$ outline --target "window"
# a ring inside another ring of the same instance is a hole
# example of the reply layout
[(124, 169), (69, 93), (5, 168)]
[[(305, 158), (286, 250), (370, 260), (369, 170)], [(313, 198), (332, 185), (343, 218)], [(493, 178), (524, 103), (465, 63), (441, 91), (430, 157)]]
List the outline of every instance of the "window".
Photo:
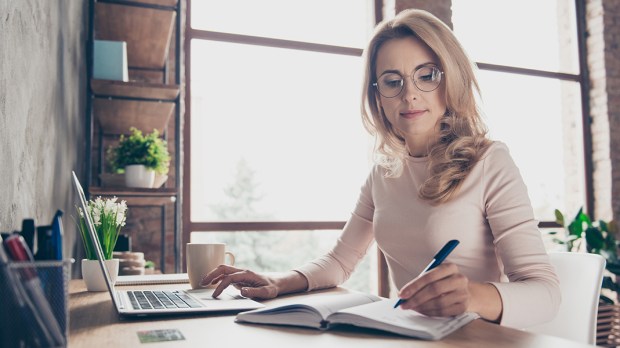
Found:
[[(187, 60), (189, 101), (186, 122), (186, 159), (184, 205), (185, 229), (184, 242), (189, 242), (188, 231), (194, 240), (224, 241), (246, 255), (238, 259), (238, 266), (268, 271), (290, 268), (320, 255), (333, 244), (356, 202), (360, 188), (371, 166), (372, 139), (367, 136), (360, 119), (359, 108), (362, 49), (374, 25), (373, 2), (356, 0), (312, 0), (291, 2), (286, 0), (204, 1), (189, 1)], [(452, 0), (452, 19), (455, 33), (479, 68), (483, 111), (492, 137), (508, 145), (528, 188), (536, 216), (543, 228), (554, 227), (553, 209), (569, 212), (583, 205), (590, 211), (593, 207), (588, 143), (583, 134), (589, 131), (583, 110), (587, 109), (587, 77), (583, 67), (583, 29), (577, 20), (584, 15), (580, 0), (499, 2), (491, 0)], [(374, 292), (375, 254), (372, 250), (354, 276), (360, 290)], [(295, 257), (281, 257), (291, 250), (296, 250)]]
[(584, 76), (580, 68), (577, 13), (576, 2), (563, 0), (547, 1), (527, 0), (510, 2), (487, 0), (452, 0), (454, 32), (480, 69), (479, 80), (482, 89), (483, 109), (490, 132), (491, 137), (506, 143), (526, 183), (536, 217), (544, 227), (554, 221), (554, 208), (565, 212), (576, 212), (582, 206), (590, 208), (588, 193), (584, 152), (582, 93)]
[[(227, 242), (237, 257), (237, 266), (260, 271), (274, 271), (290, 269), (321, 255), (332, 246), (354, 207), (361, 187), (371, 167), (372, 140), (363, 128), (359, 111), (362, 73), (362, 49), (374, 25), (373, 2), (357, 0), (329, 1), (246, 0), (242, 1), (192, 1), (189, 5), (189, 94), (189, 147), (191, 168), (186, 174), (185, 204), (189, 201), (189, 228), (191, 239)], [(376, 283), (374, 253), (370, 251), (347, 286), (372, 292)], [(294, 249), (295, 255), (286, 257)]]

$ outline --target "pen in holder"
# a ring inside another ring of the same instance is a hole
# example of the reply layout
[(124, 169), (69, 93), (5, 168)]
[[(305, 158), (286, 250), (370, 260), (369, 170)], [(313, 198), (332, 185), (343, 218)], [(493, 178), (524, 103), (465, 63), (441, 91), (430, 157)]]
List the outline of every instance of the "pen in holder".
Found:
[(2, 325), (0, 329), (0, 347), (66, 347), (67, 343), (69, 325), (68, 304), (68, 288), (70, 273), (71, 260), (61, 261), (11, 262), (0, 265), (0, 309), (0, 321)]

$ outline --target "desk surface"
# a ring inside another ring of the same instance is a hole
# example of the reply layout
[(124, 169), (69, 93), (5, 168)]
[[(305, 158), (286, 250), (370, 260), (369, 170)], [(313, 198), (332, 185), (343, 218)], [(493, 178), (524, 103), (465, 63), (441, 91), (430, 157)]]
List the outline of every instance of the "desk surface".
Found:
[[(250, 347), (336, 347), (436, 347), (479, 348), (483, 347), (522, 348), (574, 348), (590, 346), (555, 337), (533, 334), (492, 324), (479, 319), (474, 321), (440, 341), (426, 341), (402, 337), (382, 332), (370, 332), (350, 327), (324, 332), (312, 329), (263, 325), (238, 324), (234, 322), (234, 314), (225, 314), (125, 320), (121, 321), (113, 307), (108, 292), (87, 292), (82, 280), (71, 280), (69, 300), (70, 308), (70, 330), (69, 347), (133, 347), (142, 346), (137, 335), (137, 331), (168, 329), (178, 329), (186, 340), (145, 344), (144, 347), (162, 348), (171, 346), (178, 347), (233, 347), (237, 346)], [(311, 296), (311, 294), (284, 297), (268, 301), (266, 304), (286, 303), (298, 296)], [(147, 286), (153, 289), (165, 289), (189, 287), (189, 285), (167, 285)], [(347, 290), (338, 288), (327, 291), (334, 292)], [(133, 289), (124, 285), (121, 289)]]

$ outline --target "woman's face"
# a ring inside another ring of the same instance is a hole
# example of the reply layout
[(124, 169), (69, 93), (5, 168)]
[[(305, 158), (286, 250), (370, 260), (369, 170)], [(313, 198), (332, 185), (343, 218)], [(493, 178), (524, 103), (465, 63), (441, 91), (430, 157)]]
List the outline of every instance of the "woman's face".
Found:
[[(408, 146), (414, 143), (421, 144), (433, 140), (437, 133), (437, 121), (446, 113), (445, 90), (445, 83), (442, 76), (437, 88), (426, 93), (417, 88), (412, 79), (415, 71), (424, 66), (434, 66), (440, 69), (439, 60), (426, 44), (413, 37), (392, 39), (384, 43), (377, 52), (376, 63), (376, 75), (381, 83), (381, 76), (387, 73), (390, 77), (387, 81), (383, 80), (384, 85), (393, 83), (394, 78), (399, 78), (398, 73), (404, 78), (402, 90), (396, 97), (387, 98), (379, 93), (379, 104), (388, 120), (396, 131), (405, 138)], [(418, 85), (428, 90), (424, 84), (429, 79), (428, 68), (419, 75)]]

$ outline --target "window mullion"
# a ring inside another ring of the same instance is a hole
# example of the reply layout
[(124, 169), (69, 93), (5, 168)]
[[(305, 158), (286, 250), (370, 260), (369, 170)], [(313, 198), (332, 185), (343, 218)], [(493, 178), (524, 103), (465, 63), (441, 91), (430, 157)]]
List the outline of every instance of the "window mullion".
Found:
[(476, 65), (480, 70), (484, 70), (507, 73), (548, 78), (552, 78), (562, 80), (581, 82), (581, 76), (578, 74), (572, 74), (548, 71), (542, 70), (523, 68), (512, 66), (501, 65), (477, 62)]
[(264, 37), (228, 33), (202, 30), (192, 29), (188, 31), (188, 36), (193, 39), (217, 41), (241, 44), (246, 44), (278, 48), (302, 50), (315, 52), (354, 56), (362, 56), (363, 49), (359, 48), (340, 46), (322, 44), (298, 41), (279, 39)]
[(342, 221), (227, 221), (225, 222), (192, 222), (190, 228), (191, 231), (228, 231), (232, 232), (237, 231), (296, 231), (319, 230), (339, 230), (343, 228), (346, 222)]

